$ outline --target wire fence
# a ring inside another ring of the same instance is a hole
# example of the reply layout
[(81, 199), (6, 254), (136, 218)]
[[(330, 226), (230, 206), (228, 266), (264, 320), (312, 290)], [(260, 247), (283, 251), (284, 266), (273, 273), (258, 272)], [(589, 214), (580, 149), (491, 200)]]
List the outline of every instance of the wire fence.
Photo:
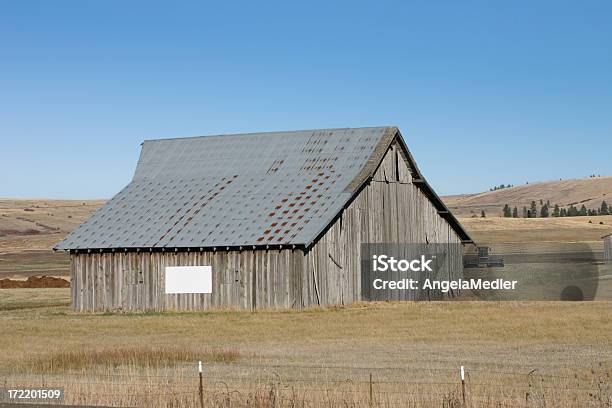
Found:
[(456, 367), (413, 367), (318, 364), (290, 364), (255, 362), (199, 364), (195, 362), (169, 366), (134, 368), (128, 370), (123, 367), (96, 369), (38, 374), (29, 372), (0, 371), (0, 387), (64, 387), (67, 403), (101, 403), (107, 406), (183, 406), (192, 407), (215, 406), (310, 407), (343, 405), (348, 407), (425, 406), (437, 405), (451, 407), (558, 406), (562, 407), (585, 406), (612, 407), (612, 394), (609, 371), (600, 368), (589, 372), (540, 372), (536, 369), (516, 371), (464, 366)]

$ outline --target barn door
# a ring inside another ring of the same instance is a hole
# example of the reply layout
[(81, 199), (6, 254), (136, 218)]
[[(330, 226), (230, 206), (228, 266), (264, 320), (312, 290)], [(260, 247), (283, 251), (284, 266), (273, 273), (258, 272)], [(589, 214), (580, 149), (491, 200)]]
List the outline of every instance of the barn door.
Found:
[(145, 288), (143, 272), (141, 268), (130, 266), (123, 269), (124, 287), (122, 296), (122, 307), (127, 310), (144, 310), (145, 306)]
[(241, 275), (238, 269), (228, 267), (225, 269), (223, 277), (221, 284), (222, 292), (223, 297), (222, 302), (224, 306), (232, 308), (239, 308), (241, 303), (240, 300)]

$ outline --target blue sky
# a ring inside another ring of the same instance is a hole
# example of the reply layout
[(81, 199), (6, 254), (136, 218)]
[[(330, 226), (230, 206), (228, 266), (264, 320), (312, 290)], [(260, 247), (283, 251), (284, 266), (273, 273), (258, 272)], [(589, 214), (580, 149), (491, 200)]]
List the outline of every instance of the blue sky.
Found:
[(109, 198), (131, 180), (142, 140), (163, 137), (334, 127), (399, 125), (423, 173), (440, 194), (478, 192), (497, 184), (612, 174), (612, 2), (531, 1), (399, 2), (281, 2), (17, 1), (0, 1), (0, 197)]

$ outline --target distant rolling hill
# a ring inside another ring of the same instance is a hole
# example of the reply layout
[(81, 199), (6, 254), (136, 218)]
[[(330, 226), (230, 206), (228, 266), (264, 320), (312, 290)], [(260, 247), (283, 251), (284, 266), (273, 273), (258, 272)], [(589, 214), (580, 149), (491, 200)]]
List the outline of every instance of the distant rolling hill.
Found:
[(0, 278), (24, 278), (30, 276), (50, 275), (55, 276), (67, 276), (69, 272), (69, 260), (68, 255), (62, 252), (53, 252), (51, 248), (105, 202), (104, 200), (76, 200), (16, 199), (0, 198)]
[(48, 250), (69, 232), (86, 219), (89, 215), (103, 204), (106, 200), (57, 200), (35, 199), (16, 199), (0, 198), (0, 253), (27, 250)]
[(587, 209), (599, 209), (603, 200), (612, 206), (612, 176), (599, 177), (532, 183), (499, 190), (480, 193), (448, 196), (442, 197), (444, 201), (453, 213), (459, 217), (469, 217), (473, 215), (479, 216), (483, 209), (488, 216), (501, 216), (503, 207), (506, 203), (511, 207), (517, 206), (521, 217), (523, 205), (529, 208), (531, 201), (536, 201), (538, 209), (540, 208), (540, 199), (544, 202), (550, 201), (551, 208), (557, 203), (562, 209), (573, 205), (579, 209), (584, 203)]

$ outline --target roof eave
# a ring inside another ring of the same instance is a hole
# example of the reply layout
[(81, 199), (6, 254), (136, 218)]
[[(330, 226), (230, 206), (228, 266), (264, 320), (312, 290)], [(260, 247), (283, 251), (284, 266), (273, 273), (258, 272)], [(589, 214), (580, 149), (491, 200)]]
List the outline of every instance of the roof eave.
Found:
[[(430, 199), (435, 206), (441, 216), (448, 222), (464, 244), (472, 244), (474, 241), (438, 195), (429, 184), (420, 171), (401, 134), (400, 130), (396, 128), (397, 131), (396, 138), (407, 157), (410, 163), (418, 176), (418, 182), (414, 184), (422, 190), (425, 195)], [(444, 211), (444, 215), (440, 213)]]
[(475, 242), (465, 230), (456, 218), (433, 189), (422, 175), (400, 132), (399, 128), (395, 126), (388, 126), (379, 145), (362, 171), (350, 184), (348, 189), (353, 191), (352, 195), (338, 212), (334, 218), (320, 231), (316, 234), (312, 240), (306, 245), (306, 249), (310, 249), (353, 201), (356, 197), (371, 180), (381, 164), (387, 151), (395, 139), (397, 139), (409, 162), (416, 172), (417, 178), (415, 184), (435, 206), (440, 216), (444, 218), (458, 235), (463, 245), (474, 244)]

